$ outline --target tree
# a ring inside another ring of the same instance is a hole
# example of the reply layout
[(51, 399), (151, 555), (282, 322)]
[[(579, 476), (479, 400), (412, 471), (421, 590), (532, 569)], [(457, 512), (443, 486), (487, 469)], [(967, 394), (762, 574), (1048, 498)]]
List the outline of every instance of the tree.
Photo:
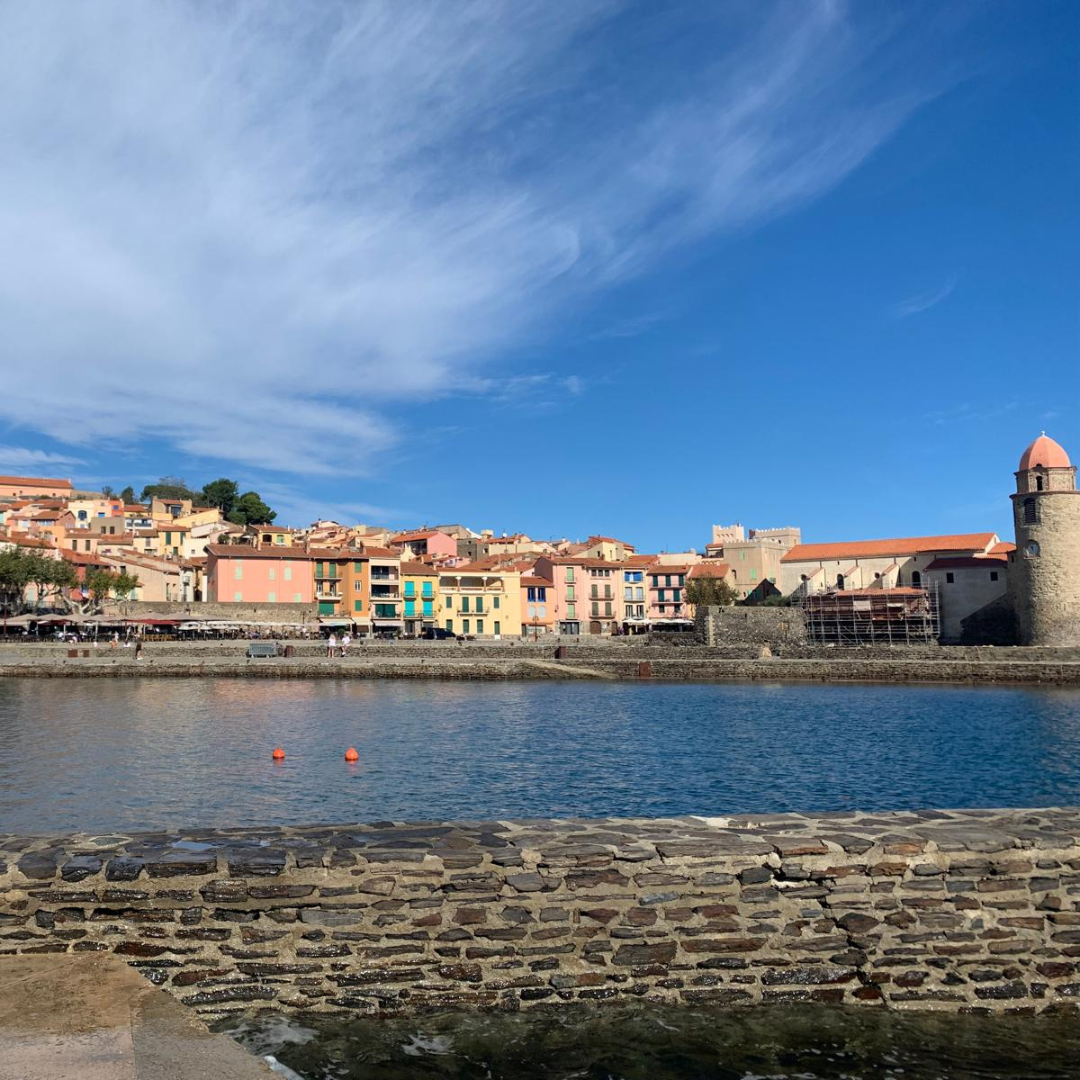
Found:
[(118, 599), (125, 598), (136, 588), (141, 584), (138, 577), (125, 571), (118, 572), (102, 569), (96, 569), (88, 573), (86, 579), (86, 585), (94, 605), (99, 606), (111, 595), (115, 595)]
[(107, 484), (102, 486), (101, 493), (104, 498), (111, 498), (115, 493), (115, 489), (110, 485)]
[(24, 604), (25, 587), (30, 583), (30, 568), (26, 559), (25, 553), (14, 547), (0, 551), (0, 602), (5, 612), (21, 610)]
[(59, 598), (64, 588), (69, 588), (77, 584), (77, 575), (73, 567), (65, 561), (45, 557), (36, 552), (24, 553), (25, 571), (28, 583), (35, 585), (36, 597), (36, 606), (40, 611), (42, 600), (51, 597)]
[(172, 476), (165, 476), (160, 478), (157, 484), (148, 485), (143, 488), (140, 498), (144, 501), (154, 498), (176, 499), (196, 501), (199, 497), (198, 493), (190, 489), (184, 479)]
[(203, 486), (201, 497), (207, 506), (216, 507), (220, 509), (224, 517), (228, 518), (233, 511), (239, 498), (237, 482), (226, 478), (221, 478)]
[(685, 583), (684, 598), (686, 602), (696, 607), (705, 606), (730, 606), (736, 603), (739, 599), (737, 590), (724, 579), (711, 577), (707, 578), (691, 578)]
[(134, 504), (135, 498), (134, 490), (131, 485), (127, 485), (120, 493), (119, 498), (126, 505)]
[(249, 491), (240, 496), (237, 500), (234, 508), (228, 516), (228, 520), (233, 523), (242, 525), (253, 524), (269, 524), (276, 518), (276, 514), (261, 498), (255, 491)]

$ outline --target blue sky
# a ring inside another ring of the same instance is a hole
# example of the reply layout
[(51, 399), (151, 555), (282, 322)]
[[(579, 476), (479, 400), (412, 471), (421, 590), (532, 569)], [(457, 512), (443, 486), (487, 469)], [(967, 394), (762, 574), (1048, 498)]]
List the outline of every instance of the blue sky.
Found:
[(619, 535), (648, 550), (703, 546), (713, 522), (801, 526), (809, 540), (1010, 529), (1008, 495), (1018, 454), (1044, 428), (1080, 458), (1080, 227), (1080, 5), (1067, 1), (977, 3), (553, 3), (129, 4), (0, 4), (0, 250), (0, 471), (68, 475), (83, 484), (141, 485), (169, 472), (196, 484), (227, 474), (260, 491), (294, 525), (322, 516), (405, 525), (449, 521), (541, 536)]

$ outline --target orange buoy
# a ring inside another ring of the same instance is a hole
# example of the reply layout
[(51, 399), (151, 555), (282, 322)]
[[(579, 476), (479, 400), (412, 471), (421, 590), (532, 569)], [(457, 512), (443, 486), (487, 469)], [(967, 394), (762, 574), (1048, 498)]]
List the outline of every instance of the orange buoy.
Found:
[(284, 760), (285, 756), (285, 751), (280, 747), (278, 747), (273, 750), (272, 755), (273, 760), (277, 761)]
[(344, 757), (347, 762), (355, 762), (359, 760), (359, 755), (356, 749), (351, 747), (346, 750)]

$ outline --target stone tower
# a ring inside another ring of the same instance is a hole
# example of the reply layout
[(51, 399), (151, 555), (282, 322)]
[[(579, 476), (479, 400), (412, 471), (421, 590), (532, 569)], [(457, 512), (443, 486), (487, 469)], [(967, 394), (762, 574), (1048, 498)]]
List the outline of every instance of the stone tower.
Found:
[(1080, 494), (1076, 486), (1076, 468), (1063, 448), (1043, 433), (1024, 451), (1016, 473), (1017, 491), (1012, 497), (1017, 550), (1012, 554), (1009, 569), (1009, 589), (1017, 619), (1019, 640), (1022, 645), (1047, 646), (1080, 646)]

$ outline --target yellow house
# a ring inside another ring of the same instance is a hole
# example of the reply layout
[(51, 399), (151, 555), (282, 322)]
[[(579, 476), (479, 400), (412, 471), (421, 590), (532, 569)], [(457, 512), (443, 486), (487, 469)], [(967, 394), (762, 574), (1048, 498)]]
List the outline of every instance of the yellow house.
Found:
[(505, 569), (490, 569), (472, 564), (462, 566), (441, 570), (439, 574), (439, 590), (442, 597), (436, 624), (457, 635), (480, 637), (519, 636), (521, 631), (521, 571)]
[(402, 560), (401, 566), (404, 630), (405, 636), (418, 636), (423, 629), (436, 627), (441, 610), (440, 599), (441, 595), (439, 574), (432, 566), (418, 562)]

